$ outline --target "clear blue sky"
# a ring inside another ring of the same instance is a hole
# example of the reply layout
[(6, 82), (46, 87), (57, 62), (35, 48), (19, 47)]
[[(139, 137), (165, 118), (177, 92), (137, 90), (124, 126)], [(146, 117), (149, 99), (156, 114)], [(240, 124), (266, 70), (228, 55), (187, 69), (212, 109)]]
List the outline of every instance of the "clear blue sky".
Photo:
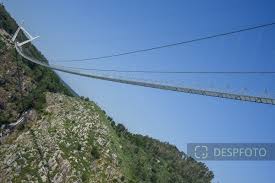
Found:
[[(42, 36), (35, 43), (45, 56), (49, 59), (66, 59), (81, 58), (97, 56), (175, 42), (206, 35), (223, 32), (275, 21), (275, 0), (237, 0), (179, 1), (150, 0), (128, 1), (124, 0), (110, 1), (105, 0), (91, 1), (55, 1), (51, 0), (43, 1), (28, 0), (22, 1), (10, 0), (5, 2), (7, 9), (17, 21), (25, 20), (25, 26), (32, 34)], [(176, 145), (181, 150), (186, 150), (186, 143), (193, 142), (275, 142), (275, 107), (271, 106), (212, 98), (158, 90), (94, 80), (65, 74), (60, 74), (67, 83), (81, 95), (89, 97), (100, 105), (110, 115), (118, 122), (123, 123), (130, 131), (148, 135)], [(67, 66), (126, 69), (185, 70), (189, 71), (202, 70), (206, 71), (217, 70), (222, 71), (231, 70), (242, 71), (258, 70), (275, 71), (275, 27), (271, 27), (224, 38), (220, 38), (143, 54), (130, 55), (112, 59), (78, 63), (61, 63)], [(266, 87), (270, 96), (275, 97), (274, 76), (213, 76), (193, 75), (188, 77), (183, 75), (169, 76), (131, 74), (131, 77), (148, 78), (168, 80), (174, 83), (181, 82), (192, 86), (203, 87), (227, 88), (232, 91), (239, 91), (243, 87), (248, 88), (251, 93), (262, 94)], [(227, 183), (270, 183), (275, 182), (275, 162), (221, 162), (206, 162), (216, 177), (214, 182)]]

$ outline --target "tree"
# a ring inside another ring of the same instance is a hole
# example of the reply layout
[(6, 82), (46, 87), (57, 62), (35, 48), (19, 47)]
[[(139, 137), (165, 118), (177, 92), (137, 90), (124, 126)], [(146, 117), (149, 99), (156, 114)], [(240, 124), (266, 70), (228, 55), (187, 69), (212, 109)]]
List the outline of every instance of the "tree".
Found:
[(100, 155), (99, 151), (98, 150), (97, 146), (93, 146), (91, 151), (91, 155), (92, 155), (94, 159), (99, 159)]
[(123, 124), (119, 123), (117, 126), (117, 131), (120, 132), (127, 132), (127, 130), (125, 126)]

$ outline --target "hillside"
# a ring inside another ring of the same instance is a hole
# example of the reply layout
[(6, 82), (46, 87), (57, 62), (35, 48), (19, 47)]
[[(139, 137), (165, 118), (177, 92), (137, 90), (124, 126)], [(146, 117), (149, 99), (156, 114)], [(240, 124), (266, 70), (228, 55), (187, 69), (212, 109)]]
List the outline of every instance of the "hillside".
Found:
[[(210, 183), (214, 176), (212, 172), (202, 163), (197, 162), (178, 150), (175, 146), (144, 136), (130, 133), (122, 124), (115, 123), (110, 117), (93, 102), (75, 95), (71, 89), (51, 70), (33, 64), (17, 55), (10, 40), (17, 27), (16, 23), (5, 10), (3, 6), (0, 6), (0, 123), (1, 127), (0, 132), (0, 182), (94, 182), (151, 182)], [(32, 56), (46, 62), (45, 57), (31, 44), (24, 48)], [(24, 40), (24, 35), (19, 36)]]
[(0, 170), (2, 173), (0, 176), (0, 182), (7, 182), (12, 179), (15, 182), (24, 180), (28, 181), (57, 182), (154, 182), (210, 182), (212, 174), (203, 164), (198, 163), (191, 159), (184, 158), (184, 153), (180, 153), (175, 147), (150, 138), (132, 134), (128, 132), (122, 125), (114, 125), (105, 113), (92, 102), (86, 101), (79, 98), (68, 97), (60, 94), (46, 93), (47, 104), (41, 116), (32, 116), (32, 121), (28, 122), (25, 128), (18, 130), (6, 139), (0, 150), (1, 158)]
[[(15, 122), (18, 117), (25, 111), (31, 108), (34, 108), (40, 110), (45, 102), (44, 92), (46, 91), (63, 93), (67, 95), (73, 95), (73, 93), (53, 71), (31, 63), (19, 57), (18, 56), (9, 41), (11, 39), (11, 35), (15, 32), (18, 27), (16, 23), (5, 10), (3, 6), (0, 5), (0, 61), (1, 65), (0, 70), (0, 125)], [(24, 49), (29, 54), (41, 60), (47, 60), (33, 45), (29, 44)], [(25, 39), (25, 35), (20, 32), (19, 39)]]

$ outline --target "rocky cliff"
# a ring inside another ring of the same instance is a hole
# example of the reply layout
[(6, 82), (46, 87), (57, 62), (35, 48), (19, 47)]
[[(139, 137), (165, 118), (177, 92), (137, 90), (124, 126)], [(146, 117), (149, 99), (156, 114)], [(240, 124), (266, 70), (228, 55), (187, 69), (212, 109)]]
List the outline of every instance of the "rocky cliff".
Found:
[(60, 94), (46, 93), (46, 106), (41, 114), (34, 114), (24, 125), (16, 130), (6, 138), (1, 146), (0, 153), (0, 182), (166, 182), (210, 182), (213, 175), (204, 165), (186, 157), (184, 153), (179, 152), (175, 147), (150, 138), (132, 134), (120, 125), (114, 125), (105, 113), (92, 102), (84, 100), (80, 98), (70, 97)]

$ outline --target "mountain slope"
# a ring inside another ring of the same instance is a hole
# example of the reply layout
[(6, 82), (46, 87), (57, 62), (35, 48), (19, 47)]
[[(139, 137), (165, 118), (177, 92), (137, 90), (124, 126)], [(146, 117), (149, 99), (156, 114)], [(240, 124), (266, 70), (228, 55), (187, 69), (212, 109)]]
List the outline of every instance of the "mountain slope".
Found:
[[(33, 64), (18, 56), (10, 41), (11, 40), (11, 36), (16, 30), (18, 26), (6, 11), (2, 5), (0, 5), (0, 65), (1, 63), (0, 72), (0, 124), (8, 124), (16, 121), (17, 118), (25, 111), (31, 108), (34, 108), (40, 110), (45, 103), (45, 99), (44, 92), (48, 91), (53, 92), (59, 92), (70, 96), (74, 95), (71, 89), (66, 85), (62, 81), (54, 72), (49, 69)], [(47, 61), (45, 58), (33, 45), (29, 44), (23, 49), (29, 54), (36, 58)], [(20, 32), (19, 39), (24, 40), (26, 36)]]
[[(121, 177), (122, 174), (118, 167), (118, 163), (117, 156), (111, 144), (109, 136), (111, 136), (110, 130), (104, 122), (99, 119), (99, 114), (95, 112), (97, 110), (94, 105), (89, 105), (87, 102), (63, 96), (59, 94), (55, 94), (47, 93), (47, 106), (40, 119), (28, 124), (25, 129), (13, 135), (7, 139), (5, 144), (1, 148), (1, 154), (7, 155), (1, 157), (1, 163), (2, 181), (7, 182), (11, 180), (41, 181), (45, 182), (49, 179), (53, 182), (69, 182), (85, 180), (95, 180), (99, 181), (104, 178), (107, 181), (109, 176), (113, 179)], [(4, 166), (13, 167), (10, 169), (5, 169)]]
[(24, 180), (28, 182), (32, 181), (53, 182), (159, 182), (199, 182), (203, 183), (208, 182), (212, 179), (213, 174), (202, 164), (198, 163), (191, 159), (184, 158), (184, 153), (179, 152), (175, 147), (150, 138), (132, 134), (128, 132), (122, 125), (115, 125), (109, 120), (107, 115), (92, 102), (86, 101), (79, 98), (71, 97), (59, 94), (46, 93), (47, 104), (39, 119), (32, 117), (33, 120), (28, 122), (24, 129), (18, 130), (7, 138), (1, 147), (0, 168), (1, 173), (0, 178), (0, 182), (20, 182)]
[[(52, 71), (29, 62), (17, 55), (10, 40), (12, 33), (16, 32), (17, 24), (0, 4), (0, 127), (0, 182), (103, 182), (164, 182), (208, 183), (213, 179), (213, 174), (204, 164), (196, 162), (178, 150), (175, 146), (147, 137), (130, 133), (122, 124), (117, 124), (97, 106), (94, 102), (75, 96), (74, 92)], [(45, 57), (30, 43), (24, 50), (34, 57), (46, 61)], [(25, 35), (21, 34), (18, 38), (23, 40)]]

